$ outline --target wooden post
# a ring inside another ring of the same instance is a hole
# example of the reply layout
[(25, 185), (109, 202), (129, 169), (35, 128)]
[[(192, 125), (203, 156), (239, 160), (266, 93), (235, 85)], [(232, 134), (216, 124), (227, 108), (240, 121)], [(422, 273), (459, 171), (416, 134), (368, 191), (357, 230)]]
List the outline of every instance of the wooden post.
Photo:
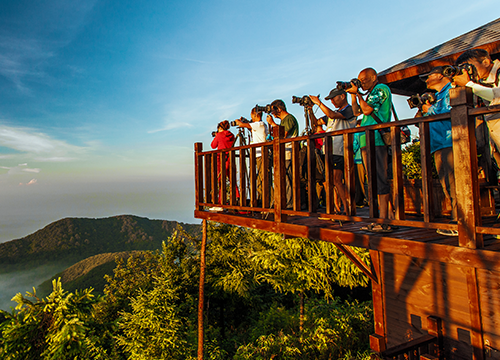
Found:
[[(386, 350), (386, 333), (385, 310), (384, 298), (383, 279), (383, 258), (382, 260), (383, 253), (373, 250), (369, 250), (372, 269), (372, 273), (378, 279), (378, 283), (372, 280), (372, 298), (373, 302), (374, 324), (375, 336), (373, 340), (377, 340), (376, 342), (378, 349), (372, 348), (373, 350), (378, 352)], [(370, 345), (373, 346), (372, 342), (372, 337), (370, 337)]]
[(460, 246), (474, 249), (483, 247), (483, 240), (482, 235), (476, 233), (476, 227), (481, 225), (481, 217), (479, 201), (480, 196), (479, 194), (476, 141), (475, 136), (475, 117), (469, 116), (468, 111), (471, 107), (472, 101), (472, 91), (470, 88), (460, 87), (450, 89), (451, 118), (453, 145), (454, 169), (456, 188), (459, 241)]
[[(246, 160), (246, 154), (247, 150), (240, 149), (239, 154), (239, 170), (240, 192), (240, 199), (239, 206), (243, 206), (241, 207), (247, 206), (246, 187), (246, 176), (247, 170), (246, 172), (247, 167)], [(251, 149), (255, 150), (255, 147)]]
[(270, 182), (272, 171), (269, 165), (269, 157), (270, 149), (266, 146), (262, 146), (261, 153), (262, 169), (263, 173), (262, 178), (262, 208), (270, 208), (270, 190), (272, 185)]
[(198, 360), (204, 360), (204, 291), (205, 277), (206, 261), (205, 257), (206, 253), (207, 231), (207, 221), (205, 218), (203, 221), (202, 239), (200, 253), (200, 270), (199, 291), (198, 314)]
[[(218, 165), (218, 161), (220, 161), (220, 153), (216, 153), (212, 155), (211, 173), (212, 171), (212, 203), (217, 204), (219, 204), (219, 200), (218, 193), (220, 191), (219, 184), (220, 181), (218, 177), (222, 175), (217, 172), (219, 172)], [(225, 165), (224, 168), (225, 170)]]
[(480, 297), (477, 278), (477, 268), (466, 268), (466, 275), (469, 307), (471, 328), (470, 327), (471, 339), (471, 344), (473, 348), (473, 360), (484, 360), (484, 344), (482, 322), (481, 314)]
[(377, 184), (377, 176), (375, 146), (375, 134), (373, 130), (366, 130), (366, 146), (365, 148), (366, 154), (364, 162), (366, 158), (366, 165), (368, 184), (368, 188), (369, 210), (371, 218), (377, 218), (379, 215), (378, 207)]
[(202, 151), (202, 143), (195, 143), (195, 208), (198, 210), (202, 210), (202, 208), (199, 204), (200, 202), (204, 202), (203, 199), (203, 159), (200, 154)]
[(434, 211), (432, 197), (433, 199), (433, 190), (432, 167), (430, 148), (430, 142), (429, 123), (420, 123), (419, 127), (420, 131), (420, 144), (421, 156), (422, 178), (422, 192), (423, 202), (424, 222), (430, 222), (434, 220)]
[(404, 188), (402, 167), (401, 142), (400, 127), (395, 126), (391, 128), (392, 145), (391, 143), (392, 153), (393, 193), (393, 204), (395, 212), (395, 219), (400, 220), (405, 220)]
[(231, 150), (229, 153), (230, 166), (229, 169), (229, 179), (230, 179), (229, 183), (230, 189), (229, 188), (230, 198), (230, 205), (234, 206), (235, 204), (236, 206), (236, 191), (238, 187), (238, 185), (236, 179), (237, 178), (236, 173), (236, 161), (235, 150)]
[(344, 176), (346, 191), (347, 209), (344, 209), (347, 215), (353, 216), (356, 214), (355, 191), (355, 173), (354, 169), (355, 165), (354, 162), (353, 139), (353, 133), (347, 133), (343, 134), (344, 154)]
[(212, 173), (211, 169), (212, 159), (212, 154), (208, 154), (204, 156), (205, 174), (205, 203), (211, 203), (212, 201)]
[(292, 185), (293, 207), (293, 211), (301, 211), (301, 199), (300, 190), (301, 186), (300, 182), (301, 178), (300, 169), (300, 151), (299, 142), (296, 141), (291, 143), (292, 147), (292, 153), (291, 157), (292, 167)]
[(286, 207), (285, 177), (285, 151), (284, 144), (280, 144), (280, 140), (284, 138), (284, 127), (278, 126), (273, 128), (273, 155), (274, 177), (274, 184), (275, 188), (274, 193), (274, 221), (279, 222), (286, 221), (286, 216), (281, 213), (284, 206)]

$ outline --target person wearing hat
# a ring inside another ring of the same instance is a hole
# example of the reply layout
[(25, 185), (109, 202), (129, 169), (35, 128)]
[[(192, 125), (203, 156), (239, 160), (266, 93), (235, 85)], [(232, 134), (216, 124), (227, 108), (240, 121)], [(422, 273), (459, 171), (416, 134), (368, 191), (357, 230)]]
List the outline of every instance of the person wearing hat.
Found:
[[(454, 174), (454, 161), (452, 147), (452, 133), (450, 120), (442, 120), (440, 121), (434, 121), (429, 123), (430, 144), (430, 152), (434, 157), (436, 168), (443, 191), (445, 195), (450, 201), (452, 205), (451, 218), (454, 223), (457, 219), (457, 213), (456, 192)], [(449, 91), (451, 88), (451, 80), (443, 75), (444, 66), (436, 66), (429, 72), (420, 76), (421, 80), (425, 82), (428, 89), (436, 91), (436, 101), (432, 104), (426, 103), (422, 105), (422, 109), (417, 112), (416, 117), (422, 116), (428, 116), (450, 112), (451, 109)], [(437, 233), (448, 236), (458, 236), (457, 230), (437, 229)]]
[[(345, 90), (334, 88), (325, 99), (330, 101), (337, 110), (333, 110), (320, 101), (318, 96), (309, 95), (313, 103), (318, 105), (327, 118), (326, 123), (324, 117), (317, 120), (311, 111), (313, 124), (317, 121), (317, 125), (326, 125), (325, 132), (329, 132), (347, 129), (355, 127), (357, 118), (354, 115), (351, 105), (347, 102), (347, 95)], [(344, 159), (344, 144), (342, 135), (337, 135), (332, 138), (332, 155), (328, 160), (333, 168), (333, 180), (345, 211), (347, 210), (346, 191), (343, 181)]]
[[(362, 96), (357, 85), (351, 81), (351, 87), (345, 90), (351, 95), (351, 100), (353, 112), (356, 116), (363, 115), (360, 125), (362, 126), (377, 125), (379, 122), (386, 123), (391, 121), (392, 95), (389, 87), (378, 82), (378, 75), (375, 69), (371, 68), (365, 68), (359, 73), (358, 78), (361, 85), (361, 89), (367, 92), (366, 101)], [(379, 217), (383, 219), (389, 218), (390, 210), (390, 206), (391, 190), (389, 182), (389, 161), (388, 148), (383, 141), (380, 131), (375, 131), (375, 152), (378, 202), (379, 208)], [(360, 229), (372, 232), (390, 232), (393, 230), (388, 224), (382, 224), (372, 223)], [(359, 137), (362, 158), (366, 168), (367, 161), (366, 140), (366, 136), (363, 131)]]

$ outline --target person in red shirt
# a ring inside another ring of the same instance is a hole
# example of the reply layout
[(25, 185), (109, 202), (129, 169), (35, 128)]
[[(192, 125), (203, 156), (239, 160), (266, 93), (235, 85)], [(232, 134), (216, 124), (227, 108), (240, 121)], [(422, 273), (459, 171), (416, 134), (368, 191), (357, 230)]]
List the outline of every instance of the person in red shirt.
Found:
[[(235, 140), (234, 134), (229, 131), (230, 125), (229, 120), (224, 120), (218, 124), (217, 129), (217, 133), (213, 140), (212, 139), (211, 148), (219, 150), (224, 149), (228, 149), (233, 147)], [(221, 173), (220, 158), (218, 155), (217, 159), (219, 190), (222, 188), (222, 181), (226, 180), (221, 178)], [(226, 160), (225, 165), (226, 173), (226, 177), (229, 176), (229, 170), (230, 162), (229, 157), (227, 152), (223, 154), (225, 154)], [(219, 193), (219, 204), (223, 204), (223, 198), (220, 190)], [(238, 199), (240, 195), (238, 187), (236, 185), (236, 196)]]

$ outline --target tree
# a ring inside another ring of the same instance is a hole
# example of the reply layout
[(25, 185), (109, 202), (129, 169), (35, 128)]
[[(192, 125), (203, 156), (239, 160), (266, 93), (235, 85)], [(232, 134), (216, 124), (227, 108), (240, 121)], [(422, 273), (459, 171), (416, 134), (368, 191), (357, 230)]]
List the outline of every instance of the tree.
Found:
[[(45, 299), (38, 299), (35, 289), (25, 297), (19, 293), (12, 299), (19, 304), (11, 313), (3, 312), (5, 319), (0, 326), (2, 336), (0, 340), (0, 357), (7, 360), (22, 359), (45, 359), (49, 360), (62, 359), (109, 359), (108, 354), (101, 344), (102, 333), (98, 331), (99, 327), (94, 320), (92, 312), (93, 306), (99, 300), (94, 297), (90, 288), (81, 292), (69, 293), (63, 290), (59, 279), (53, 281), (53, 292)], [(34, 302), (27, 298), (35, 298)]]

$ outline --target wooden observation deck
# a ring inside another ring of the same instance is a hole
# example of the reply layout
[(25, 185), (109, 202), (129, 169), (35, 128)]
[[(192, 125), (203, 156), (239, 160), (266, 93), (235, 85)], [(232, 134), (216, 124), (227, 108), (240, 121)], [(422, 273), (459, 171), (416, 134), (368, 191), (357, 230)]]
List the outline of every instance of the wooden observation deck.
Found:
[[(496, 224), (494, 195), (498, 187), (497, 179), (489, 173), (488, 154), (482, 154), (479, 166), (476, 144), (476, 125), (481, 122), (482, 115), (500, 112), (500, 106), (474, 108), (471, 89), (455, 88), (450, 91), (452, 109), (450, 113), (308, 136), (286, 139), (282, 128), (276, 128), (272, 142), (244, 146), (218, 151), (203, 151), (201, 143), (195, 143), (196, 218), (203, 219), (333, 243), (371, 279), (375, 325), (370, 341), (371, 348), (384, 358), (401, 359), (500, 359), (500, 239), (500, 224)], [(442, 45), (436, 48), (448, 50), (438, 56), (435, 49), (408, 60), (408, 64), (380, 74), (379, 80), (388, 84), (394, 93), (405, 94), (404, 88), (412, 84), (413, 94), (419, 84), (414, 79), (434, 66), (452, 62), (467, 48), (484, 47), (496, 58), (500, 50), (500, 19), (450, 41), (455, 47)], [(432, 169), (429, 141), (429, 122), (451, 118), (458, 213), (458, 224), (450, 224), (437, 194), (442, 188), (433, 186)], [(324, 139), (326, 157), (332, 154), (332, 135), (344, 137), (345, 183), (348, 194), (346, 215), (334, 214), (333, 171), (327, 160), (325, 164), (326, 207), (318, 207), (316, 196), (308, 196), (306, 202), (301, 204), (301, 187), (315, 191), (316, 181), (314, 139)], [(377, 129), (390, 128), (392, 135), (392, 199), (394, 219), (390, 220), (378, 218), (374, 135)], [(422, 172), (421, 193), (414, 188), (405, 190), (399, 132), (402, 125), (413, 125), (419, 128)], [(353, 149), (353, 137), (356, 132), (366, 132), (368, 158), (367, 167), (369, 209), (357, 209), (354, 202), (355, 188)], [(288, 142), (292, 146), (293, 209), (286, 209), (285, 182), (285, 146)], [(262, 180), (262, 205), (257, 200), (256, 148), (261, 148), (261, 153), (272, 155), (262, 157), (263, 167), (272, 174), (272, 181), (265, 175)], [(389, 224), (398, 228), (390, 233), (369, 233), (359, 228), (372, 222)], [(307, 182), (301, 181), (299, 158), (301, 144), (307, 148)], [(351, 246), (369, 249), (371, 264), (366, 264), (351, 250)], [(442, 236), (435, 232), (437, 228), (458, 230), (458, 237)], [(218, 160), (223, 164), (229, 159), (229, 174), (222, 165), (221, 177), (229, 181), (218, 182)], [(226, 195), (222, 204), (218, 204), (219, 192)], [(236, 197), (236, 186), (246, 196)], [(217, 212), (208, 211), (215, 206), (225, 210)]]

